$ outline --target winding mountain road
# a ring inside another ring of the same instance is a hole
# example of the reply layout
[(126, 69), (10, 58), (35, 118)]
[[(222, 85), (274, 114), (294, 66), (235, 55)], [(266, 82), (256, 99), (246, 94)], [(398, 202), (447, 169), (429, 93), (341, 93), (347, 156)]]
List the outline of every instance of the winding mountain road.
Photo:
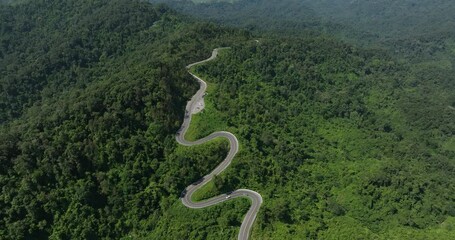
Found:
[[(192, 113), (199, 112), (196, 110), (198, 102), (203, 101), (203, 97), (207, 87), (207, 84), (200, 78), (190, 72), (193, 77), (199, 81), (200, 88), (187, 104), (183, 123), (181, 128), (177, 133), (176, 138), (177, 142), (185, 146), (192, 146), (202, 144), (219, 137), (228, 139), (230, 144), (230, 149), (228, 154), (224, 160), (210, 173), (201, 178), (200, 180), (187, 187), (182, 193), (181, 200), (184, 205), (190, 208), (198, 209), (211, 206), (240, 197), (251, 199), (252, 204), (243, 221), (238, 236), (238, 240), (248, 240), (251, 229), (263, 200), (260, 194), (254, 191), (246, 189), (238, 189), (228, 194), (224, 194), (199, 202), (193, 202), (191, 199), (192, 194), (207, 183), (212, 180), (212, 178), (225, 170), (230, 164), (238, 151), (239, 145), (237, 138), (232, 133), (223, 131), (213, 133), (206, 137), (192, 142), (185, 139), (184, 137), (190, 125)], [(218, 55), (218, 51), (224, 48), (218, 48), (213, 50), (211, 57), (205, 60), (188, 65), (187, 69), (197, 65), (202, 64), (215, 59)]]

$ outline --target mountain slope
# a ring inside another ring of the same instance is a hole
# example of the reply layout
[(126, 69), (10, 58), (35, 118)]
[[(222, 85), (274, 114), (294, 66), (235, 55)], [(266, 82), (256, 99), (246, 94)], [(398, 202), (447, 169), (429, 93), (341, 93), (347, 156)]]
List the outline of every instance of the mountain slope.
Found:
[[(193, 137), (202, 137), (215, 130), (228, 130), (239, 137), (240, 152), (228, 170), (197, 193), (199, 199), (241, 188), (256, 189), (263, 195), (264, 203), (252, 233), (252, 239), (409, 239), (453, 239), (455, 235), (454, 163), (455, 153), (454, 42), (447, 38), (423, 42), (412, 38), (403, 40), (403, 51), (412, 61), (397, 58), (382, 50), (358, 48), (330, 37), (314, 37), (299, 30), (319, 27), (321, 17), (303, 1), (249, 1), (243, 10), (236, 5), (221, 5), (234, 19), (225, 19), (252, 28), (279, 28), (287, 23), (286, 28), (300, 31), (290, 37), (262, 34), (253, 39), (247, 31), (224, 28), (179, 15), (163, 5), (151, 5), (140, 1), (118, 0), (82, 0), (57, 1), (38, 0), (0, 8), (0, 155), (0, 237), (7, 239), (128, 239), (235, 239), (242, 219), (249, 206), (248, 202), (239, 200), (201, 210), (186, 209), (178, 199), (182, 190), (215, 167), (226, 154), (227, 143), (220, 141), (189, 149), (176, 145), (175, 134), (181, 124), (186, 102), (198, 85), (186, 71), (186, 64), (207, 58), (214, 47), (231, 46), (215, 61), (194, 70), (209, 83), (206, 109), (194, 117), (190, 131)], [(201, 5), (206, 9), (214, 8), (207, 16), (223, 11), (213, 5)], [(256, 16), (264, 20), (259, 26), (253, 21)], [(255, 5), (268, 3), (256, 9)]]
[[(452, 92), (455, 88), (453, 68), (438, 68), (401, 62), (384, 52), (358, 49), (329, 38), (310, 38), (268, 39), (239, 45), (222, 55), (218, 61), (198, 68), (197, 74), (203, 76), (213, 87), (206, 98), (211, 109), (201, 115), (199, 125), (194, 129), (201, 129), (199, 137), (218, 129), (226, 129), (235, 134), (243, 145), (239, 158), (219, 181), (217, 185), (208, 187), (207, 192), (219, 193), (226, 189), (253, 188), (262, 194), (264, 201), (255, 231), (254, 239), (346, 239), (407, 239), (411, 236), (422, 239), (450, 239), (454, 237), (454, 192), (455, 180), (453, 176), (455, 152), (452, 146), (455, 130)], [(214, 120), (208, 123), (202, 119)]]
[[(160, 218), (178, 198), (183, 188), (218, 164), (226, 148), (223, 144), (210, 144), (190, 153), (176, 146), (174, 135), (179, 126), (187, 99), (197, 89), (197, 85), (185, 70), (186, 64), (205, 57), (214, 46), (229, 45), (231, 41), (243, 41), (249, 34), (228, 29), (222, 29), (210, 24), (196, 22), (178, 15), (163, 6), (155, 6), (137, 1), (88, 0), (84, 1), (42, 1), (2, 7), (0, 11), (1, 27), (1, 85), (0, 165), (0, 190), (0, 237), (8, 239), (58, 239), (97, 238), (116, 239), (129, 235), (142, 236), (155, 228)], [(237, 225), (230, 230), (234, 236)]]
[(149, 0), (153, 2), (165, 2), (177, 10), (187, 14), (235, 26), (290, 35), (326, 34), (339, 37), (346, 41), (374, 46), (390, 47), (394, 45), (397, 40), (415, 42), (427, 38), (436, 38), (435, 42), (444, 35), (450, 35), (453, 39), (455, 22), (453, 15), (455, 11), (455, 2), (448, 0), (431, 1), (427, 0), (409, 0), (405, 1), (385, 0), (372, 1), (364, 0), (351, 1), (335, 0), (312, 1), (308, 0), (284, 0), (280, 1), (256, 0), (243, 0), (232, 3), (222, 2), (215, 2), (196, 4), (191, 1), (183, 0), (164, 1), (160, 0)]

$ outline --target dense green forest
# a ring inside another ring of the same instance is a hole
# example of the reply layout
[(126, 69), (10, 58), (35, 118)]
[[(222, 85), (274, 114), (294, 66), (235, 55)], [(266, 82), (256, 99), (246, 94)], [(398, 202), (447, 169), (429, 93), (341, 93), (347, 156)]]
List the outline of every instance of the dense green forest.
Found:
[[(202, 210), (186, 209), (178, 199), (185, 187), (209, 172), (225, 157), (228, 147), (225, 141), (216, 141), (190, 148), (176, 145), (175, 134), (183, 121), (185, 103), (199, 87), (185, 69), (186, 64), (207, 58), (214, 47), (229, 46), (216, 61), (192, 69), (209, 83), (205, 111), (194, 116), (189, 132), (190, 138), (199, 138), (217, 130), (228, 130), (239, 138), (240, 152), (228, 169), (195, 195), (200, 199), (241, 188), (255, 189), (265, 198), (252, 232), (253, 239), (455, 239), (455, 121), (455, 42), (450, 23), (453, 3), (443, 0), (436, 7), (428, 9), (429, 1), (376, 1), (383, 9), (371, 15), (375, 5), (362, 1), (270, 1), (258, 0), (196, 5), (188, 2), (169, 2), (175, 11), (165, 5), (133, 0), (50, 0), (22, 1), (0, 1), (0, 210), (0, 239), (235, 239), (243, 217), (250, 204), (245, 200), (235, 200)], [(194, 14), (218, 23), (208, 23), (176, 12)], [(398, 13), (410, 7), (414, 8), (399, 19)], [(386, 16), (391, 21), (372, 21)]]
[(296, 0), (249, 0), (235, 1), (232, 3), (228, 1), (205, 1), (204, 3), (188, 0), (181, 1), (175, 0), (171, 1), (161, 0), (149, 0), (152, 2), (165, 3), (180, 12), (200, 18), (237, 27), (245, 28), (251, 31), (257, 30), (277, 33), (275, 32), (290, 34), (308, 34), (307, 30), (321, 30), (322, 23), (313, 10), (308, 7), (304, 2)]
[[(385, 0), (372, 1), (362, 0), (353, 1), (337, 0), (239, 0), (232, 3), (228, 1), (205, 1), (177, 0), (168, 1), (162, 0), (149, 0), (153, 2), (165, 2), (180, 12), (225, 24), (257, 31), (290, 35), (326, 34), (356, 44), (378, 47), (392, 47), (397, 44), (401, 45), (405, 42), (415, 46), (427, 41), (437, 42), (441, 39), (454, 38), (455, 20), (453, 16), (455, 9), (455, 3), (450, 0), (409, 0), (405, 1)], [(440, 45), (430, 46), (437, 49)]]
[(307, 0), (240, 0), (234, 1), (226, 0), (212, 1), (174, 0), (170, 1), (158, 0), (149, 0), (153, 2), (167, 2), (175, 8), (186, 13), (227, 23), (236, 24), (242, 27), (253, 25), (257, 27), (268, 28), (287, 28), (295, 26), (285, 24), (286, 22), (295, 24), (302, 23), (315, 23), (322, 26), (328, 27), (336, 25), (364, 31), (377, 35), (395, 38), (400, 36), (429, 34), (448, 31), (453, 32), (455, 21), (452, 16), (455, 9), (455, 2), (448, 0), (409, 0), (405, 1), (385, 0), (370, 1), (360, 0), (355, 1), (333, 0), (321, 0), (317, 1)]
[[(236, 46), (216, 63), (200, 67), (197, 72), (206, 77), (213, 86), (209, 93), (208, 111), (194, 119), (193, 131), (201, 130), (199, 137), (218, 129), (226, 129), (239, 136), (244, 144), (239, 160), (216, 184), (209, 185), (201, 194), (206, 197), (231, 189), (250, 187), (263, 194), (265, 203), (254, 236), (258, 239), (312, 238), (333, 239), (454, 239), (454, 179), (450, 176), (454, 166), (454, 125), (455, 54), (452, 15), (455, 5), (450, 1), (442, 1), (433, 8), (433, 2), (418, 1), (414, 2), (320, 1), (244, 1), (235, 3), (195, 4), (185, 1), (173, 2), (172, 6), (180, 11), (227, 24), (295, 36), (288, 39), (268, 36), (260, 39), (259, 44), (253, 42)], [(334, 35), (350, 42), (344, 45), (327, 35)], [(359, 44), (370, 48), (356, 48), (351, 44)]]
[[(243, 147), (239, 158), (219, 181), (217, 188), (223, 190), (249, 187), (261, 193), (264, 198), (264, 203), (255, 233), (255, 239), (317, 238), (328, 239), (398, 239), (450, 239), (454, 238), (455, 208), (455, 180), (453, 176), (455, 152), (453, 143), (455, 129), (453, 104), (455, 99), (452, 93), (455, 88), (453, 68), (409, 64), (398, 61), (384, 52), (362, 50), (327, 38), (279, 38), (239, 45), (228, 51), (215, 63), (199, 67), (196, 72), (206, 77), (213, 88), (206, 99), (214, 106), (195, 120), (195, 129), (202, 129), (201, 137), (216, 129), (227, 129), (237, 135)], [(213, 128), (204, 123), (202, 119), (213, 119), (217, 116)]]
[(174, 138), (187, 100), (197, 88), (197, 83), (187, 74), (184, 65), (206, 57), (212, 48), (247, 39), (248, 33), (197, 22), (178, 15), (163, 5), (154, 6), (136, 1), (109, 1), (101, 0), (49, 1), (41, 0), (15, 6), (1, 6), (0, 11), (0, 87), (1, 91), (0, 116), (0, 187), (0, 239), (86, 239), (103, 238), (107, 239), (150, 234), (166, 211), (177, 202), (182, 189), (215, 166), (225, 153), (226, 145), (211, 144), (189, 154), (186, 149), (177, 148)]

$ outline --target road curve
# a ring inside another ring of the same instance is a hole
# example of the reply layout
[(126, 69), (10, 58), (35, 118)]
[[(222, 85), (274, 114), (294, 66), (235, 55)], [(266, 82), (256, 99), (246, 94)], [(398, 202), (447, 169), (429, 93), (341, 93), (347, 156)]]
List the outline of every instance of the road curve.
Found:
[[(215, 176), (224, 171), (230, 164), (238, 151), (239, 145), (237, 138), (232, 133), (223, 131), (215, 132), (206, 137), (192, 142), (185, 139), (184, 137), (190, 125), (192, 114), (196, 107), (197, 102), (203, 98), (207, 85), (205, 81), (190, 72), (190, 74), (200, 83), (200, 88), (187, 104), (183, 123), (180, 129), (177, 133), (176, 138), (177, 142), (185, 146), (192, 146), (202, 144), (219, 137), (228, 139), (230, 144), (230, 149), (228, 154), (224, 160), (210, 173), (206, 175), (196, 182), (187, 187), (182, 193), (181, 200), (184, 205), (190, 208), (199, 209), (215, 205), (219, 203), (241, 197), (250, 199), (252, 204), (243, 221), (238, 236), (238, 240), (248, 240), (251, 229), (263, 200), (260, 194), (254, 191), (246, 189), (239, 189), (229, 193), (230, 194), (224, 194), (199, 202), (193, 202), (191, 199), (192, 194), (211, 180)], [(213, 60), (217, 57), (219, 50), (224, 48), (218, 48), (213, 50), (211, 57), (205, 60), (188, 65), (187, 70), (194, 66)]]

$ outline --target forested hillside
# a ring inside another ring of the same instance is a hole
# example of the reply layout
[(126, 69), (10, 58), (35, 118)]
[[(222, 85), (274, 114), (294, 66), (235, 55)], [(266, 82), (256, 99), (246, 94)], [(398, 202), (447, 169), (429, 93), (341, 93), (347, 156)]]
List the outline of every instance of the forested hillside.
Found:
[(307, 4), (302, 1), (296, 0), (286, 0), (282, 1), (276, 0), (243, 0), (231, 2), (227, 1), (209, 1), (202, 3), (189, 0), (185, 0), (181, 1), (177, 0), (168, 1), (162, 0), (149, 0), (152, 2), (160, 2), (168, 4), (178, 11), (201, 18), (217, 22), (247, 29), (274, 32), (285, 32), (288, 34), (306, 34), (302, 31), (309, 29), (320, 29), (321, 23), (316, 14)]
[(214, 46), (230, 45), (234, 41), (242, 41), (249, 36), (245, 32), (219, 28), (211, 24), (201, 23), (179, 16), (164, 6), (155, 6), (137, 1), (78, 0), (62, 1), (37, 0), (15, 6), (1, 6), (0, 11), (0, 90), (1, 94), (0, 113), (0, 187), (0, 239), (116, 239), (127, 236), (146, 235), (153, 231), (162, 215), (177, 201), (182, 189), (208, 171), (219, 161), (224, 153), (226, 145), (212, 144), (189, 154), (176, 146), (174, 135), (179, 126), (187, 99), (198, 88), (183, 66), (189, 63), (206, 57)]
[(315, 1), (305, 0), (306, 3), (325, 20), (331, 21), (353, 26), (363, 30), (378, 34), (384, 37), (393, 38), (405, 36), (415, 36), (433, 34), (443, 32), (453, 32), (455, 25), (455, 20), (452, 15), (455, 11), (455, 2), (448, 0), (408, 0), (404, 1), (386, 0), (369, 1), (363, 0), (350, 1), (338, 0), (325, 0)]
[[(410, 0), (406, 1), (384, 0), (373, 1), (363, 0), (350, 1), (340, 0), (322, 0), (318, 1), (308, 0), (240, 0), (233, 3), (229, 1), (211, 2), (202, 3), (189, 0), (174, 0), (170, 1), (158, 0), (149, 0), (153, 2), (165, 2), (177, 10), (183, 13), (238, 27), (289, 35), (327, 34), (353, 43), (371, 46), (390, 47), (395, 45), (399, 39), (400, 43), (407, 42), (407, 48), (429, 41), (435, 42), (448, 38), (448, 34), (453, 40), (455, 23), (454, 15), (455, 9), (455, 3), (450, 0)], [(430, 48), (437, 48), (442, 46), (437, 45)]]
[[(250, 203), (243, 198), (204, 209), (188, 209), (178, 200), (183, 189), (209, 172), (226, 156), (228, 144), (220, 140), (190, 148), (176, 145), (175, 135), (181, 124), (186, 103), (199, 87), (184, 67), (188, 64), (207, 58), (214, 47), (231, 46), (221, 52), (218, 60), (191, 69), (209, 82), (205, 109), (194, 117), (187, 135), (194, 140), (215, 131), (226, 130), (235, 134), (240, 141), (240, 151), (227, 170), (195, 194), (196, 200), (242, 188), (255, 189), (265, 199), (251, 234), (254, 239), (455, 239), (455, 94), (455, 43), (450, 15), (452, 4), (444, 0), (428, 11), (429, 1), (374, 1), (384, 7), (373, 14), (373, 1), (329, 1), (265, 0), (237, 1), (196, 5), (188, 1), (167, 3), (183, 12), (247, 30), (225, 27), (184, 16), (164, 5), (135, 0), (0, 0), (0, 239), (235, 239)], [(391, 22), (378, 21), (372, 28), (366, 27), (382, 17), (391, 17)], [(401, 19), (397, 13), (412, 7)], [(370, 21), (356, 21), (370, 15)], [(339, 37), (352, 40), (348, 43), (340, 41)], [(396, 33), (385, 31), (387, 25)], [(409, 19), (409, 25), (400, 23)]]
[[(195, 120), (195, 129), (202, 129), (200, 137), (216, 129), (226, 129), (236, 134), (244, 145), (239, 158), (219, 181), (206, 189), (207, 193), (249, 187), (263, 194), (264, 202), (257, 225), (255, 239), (451, 239), (455, 237), (453, 229), (455, 222), (455, 179), (453, 175), (455, 154), (454, 72), (453, 68), (416, 65), (398, 61), (384, 52), (363, 50), (325, 38), (279, 38), (239, 45), (228, 51), (215, 63), (199, 67), (197, 72), (206, 77), (213, 87), (206, 100), (213, 106)], [(214, 125), (208, 124), (202, 119), (210, 119)]]

